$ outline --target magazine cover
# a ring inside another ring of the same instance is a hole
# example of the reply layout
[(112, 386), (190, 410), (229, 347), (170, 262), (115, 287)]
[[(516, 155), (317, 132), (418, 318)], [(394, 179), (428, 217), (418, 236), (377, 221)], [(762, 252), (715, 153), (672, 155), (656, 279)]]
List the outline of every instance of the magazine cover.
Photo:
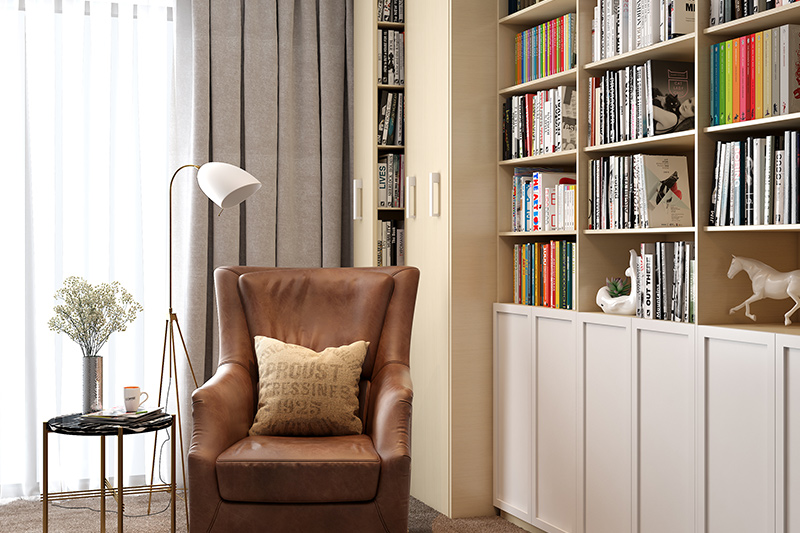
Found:
[(687, 62), (656, 60), (648, 60), (648, 73), (650, 74), (651, 100), (648, 104), (648, 109), (651, 113), (655, 135), (691, 130), (695, 128), (694, 79), (694, 64)]
[(643, 158), (644, 180), (648, 227), (679, 227), (692, 225), (689, 179), (687, 160), (686, 156), (670, 155), (645, 155), (640, 156)]

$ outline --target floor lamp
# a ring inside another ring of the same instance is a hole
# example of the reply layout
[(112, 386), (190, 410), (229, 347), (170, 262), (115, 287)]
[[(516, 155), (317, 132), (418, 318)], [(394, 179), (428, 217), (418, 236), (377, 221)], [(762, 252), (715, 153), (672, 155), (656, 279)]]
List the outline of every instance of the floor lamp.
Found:
[[(172, 197), (174, 180), (181, 170), (191, 167), (197, 169), (197, 179), (199, 187), (207, 197), (223, 210), (237, 205), (246, 199), (261, 187), (261, 183), (245, 170), (230, 164), (219, 162), (210, 162), (200, 166), (190, 164), (182, 166), (175, 171), (169, 183), (169, 309), (166, 321), (162, 356), (161, 375), (159, 384), (158, 405), (162, 405), (162, 396), (165, 365), (168, 365), (169, 378), (174, 380), (177, 415), (180, 443), (185, 505), (188, 531), (188, 501), (186, 497), (186, 479), (181, 417), (181, 410), (177, 376), (177, 357), (175, 333), (176, 328), (196, 389), (198, 384), (179, 323), (177, 315), (173, 310), (172, 289), (173, 260)], [(151, 471), (151, 484), (154, 475), (156, 455), (156, 443), (154, 443), (153, 461)], [(148, 515), (151, 510), (148, 502)]]

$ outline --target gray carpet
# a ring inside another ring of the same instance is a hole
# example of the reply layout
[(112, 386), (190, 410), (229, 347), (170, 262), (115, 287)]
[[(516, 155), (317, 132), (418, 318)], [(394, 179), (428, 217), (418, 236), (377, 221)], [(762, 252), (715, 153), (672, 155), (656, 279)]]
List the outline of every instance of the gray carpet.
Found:
[[(496, 516), (459, 519), (451, 520), (418, 500), (410, 498), (409, 533), (522, 533), (523, 530)], [(49, 533), (80, 533), (100, 530), (99, 502), (95, 499), (57, 501), (48, 507)], [(168, 510), (169, 498), (167, 494), (154, 494), (151, 515), (147, 515), (147, 496), (130, 496), (125, 499), (125, 510), (124, 528), (126, 532), (139, 533), (164, 533), (169, 531), (170, 516)], [(42, 509), (40, 501), (16, 500), (0, 506), (0, 533), (40, 533), (42, 529)], [(117, 531), (116, 503), (109, 497), (107, 504), (106, 531), (112, 533)], [(178, 532), (186, 533), (186, 522), (183, 502), (179, 502), (176, 511)]]

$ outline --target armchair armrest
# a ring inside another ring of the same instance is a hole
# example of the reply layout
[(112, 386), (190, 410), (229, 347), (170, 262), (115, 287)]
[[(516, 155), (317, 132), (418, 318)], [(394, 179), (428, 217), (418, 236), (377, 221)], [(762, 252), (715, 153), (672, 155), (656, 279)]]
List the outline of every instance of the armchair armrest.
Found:
[(409, 367), (403, 364), (391, 363), (384, 367), (372, 382), (371, 407), (368, 411), (370, 418), (367, 427), (367, 432), (371, 437), (378, 453), (383, 460), (405, 456), (409, 458), (411, 445), (410, 438), (413, 393)]
[(373, 380), (367, 430), (381, 459), (381, 474), (376, 499), (376, 503), (389, 531), (404, 530), (407, 524), (410, 484), (411, 450), (411, 422), (413, 393), (409, 367), (401, 363), (389, 363), (383, 367)]
[(192, 411), (193, 427), (188, 459), (189, 505), (193, 508), (190, 512), (193, 522), (210, 524), (221, 500), (216, 473), (216, 459), (226, 449), (236, 442), (246, 437), (254, 418), (253, 385), (250, 373), (240, 364), (226, 363), (219, 366), (214, 376), (192, 394)]

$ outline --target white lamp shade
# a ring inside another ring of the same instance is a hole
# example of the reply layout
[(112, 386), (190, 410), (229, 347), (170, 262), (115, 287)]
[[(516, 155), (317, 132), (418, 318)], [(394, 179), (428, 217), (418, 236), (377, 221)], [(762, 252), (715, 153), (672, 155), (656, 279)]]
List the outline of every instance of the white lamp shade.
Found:
[(222, 209), (236, 206), (254, 193), (261, 187), (261, 183), (254, 177), (244, 170), (236, 166), (221, 162), (209, 162), (200, 167), (197, 177), (199, 186), (206, 196)]

